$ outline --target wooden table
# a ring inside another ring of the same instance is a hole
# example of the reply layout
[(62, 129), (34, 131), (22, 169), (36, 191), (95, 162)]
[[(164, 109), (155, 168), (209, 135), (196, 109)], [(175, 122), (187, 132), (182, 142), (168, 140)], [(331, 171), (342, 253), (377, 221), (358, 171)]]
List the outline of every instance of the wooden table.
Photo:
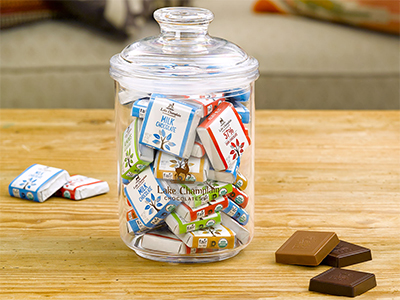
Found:
[[(309, 267), (275, 264), (274, 253), (295, 230), (320, 230), (336, 232), (340, 238), (372, 249), (373, 260), (347, 267), (351, 269), (375, 273), (379, 285), (356, 299), (400, 299), (399, 221), (400, 117), (399, 111), (256, 111), (256, 233), (253, 242), (235, 258), (217, 263), (192, 265), (188, 264), (177, 265), (150, 261), (139, 257), (124, 245), (119, 236), (116, 193), (116, 161), (113, 116), (113, 110), (7, 110), (1, 109), (1, 233), (1, 280), (0, 299), (52, 298), (57, 299), (263, 299), (275, 298), (280, 299), (339, 299), (334, 296), (326, 296), (307, 291), (310, 278), (326, 270), (327, 266)], [(34, 162), (66, 169), (72, 174), (82, 174), (108, 181), (112, 190), (108, 194), (78, 202), (54, 197), (43, 203), (35, 203), (8, 196), (7, 187), (13, 178)]]

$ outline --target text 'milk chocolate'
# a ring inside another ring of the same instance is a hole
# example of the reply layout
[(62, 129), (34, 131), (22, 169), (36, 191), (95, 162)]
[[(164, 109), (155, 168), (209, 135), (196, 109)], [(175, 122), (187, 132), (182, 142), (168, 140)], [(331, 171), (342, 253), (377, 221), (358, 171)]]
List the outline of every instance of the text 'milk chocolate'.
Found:
[(275, 252), (276, 262), (279, 263), (315, 266), (319, 265), (322, 261), (335, 247), (339, 242), (337, 235), (333, 232), (305, 231), (297, 231)]

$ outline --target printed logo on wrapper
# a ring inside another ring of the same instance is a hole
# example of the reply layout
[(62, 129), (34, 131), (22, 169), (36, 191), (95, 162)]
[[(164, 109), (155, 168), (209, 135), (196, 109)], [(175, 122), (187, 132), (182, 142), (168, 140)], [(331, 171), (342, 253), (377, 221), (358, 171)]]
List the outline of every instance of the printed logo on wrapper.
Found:
[(227, 239), (223, 238), (219, 240), (218, 243), (218, 247), (221, 248), (225, 248), (228, 244), (228, 243)]

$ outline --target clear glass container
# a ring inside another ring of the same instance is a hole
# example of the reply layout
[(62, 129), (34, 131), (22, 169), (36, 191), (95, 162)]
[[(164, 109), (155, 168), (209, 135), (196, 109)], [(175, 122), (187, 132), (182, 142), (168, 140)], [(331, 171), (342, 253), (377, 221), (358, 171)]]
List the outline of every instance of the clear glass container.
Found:
[(240, 47), (223, 39), (209, 36), (207, 30), (214, 16), (208, 9), (188, 7), (169, 7), (155, 11), (154, 16), (161, 28), (160, 35), (143, 39), (130, 44), (120, 53), (113, 56), (110, 61), (110, 74), (115, 82), (115, 107), (118, 160), (118, 188), (120, 231), (123, 241), (140, 256), (154, 260), (172, 262), (211, 262), (229, 258), (237, 254), (250, 243), (254, 234), (254, 81), (259, 77), (257, 60), (247, 55)]

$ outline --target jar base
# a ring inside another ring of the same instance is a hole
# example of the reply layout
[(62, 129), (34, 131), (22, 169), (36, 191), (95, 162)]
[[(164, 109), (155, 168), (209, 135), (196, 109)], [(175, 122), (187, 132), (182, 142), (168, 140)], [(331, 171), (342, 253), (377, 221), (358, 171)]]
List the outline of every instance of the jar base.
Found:
[(173, 263), (207, 263), (221, 261), (231, 258), (237, 255), (244, 247), (244, 244), (234, 249), (229, 249), (212, 252), (199, 253), (191, 254), (174, 254), (158, 251), (148, 250), (141, 247), (141, 237), (139, 236), (134, 238), (133, 238), (131, 242), (126, 245), (134, 251), (137, 255), (143, 258), (155, 261)]
[(166, 255), (165, 253), (161, 254), (150, 253), (146, 251), (144, 251), (137, 249), (133, 249), (137, 255), (143, 258), (155, 261), (173, 263), (207, 263), (221, 261), (231, 258), (237, 255), (241, 250), (234, 250), (224, 253), (219, 253), (218, 255), (208, 256), (204, 256), (182, 255)]

